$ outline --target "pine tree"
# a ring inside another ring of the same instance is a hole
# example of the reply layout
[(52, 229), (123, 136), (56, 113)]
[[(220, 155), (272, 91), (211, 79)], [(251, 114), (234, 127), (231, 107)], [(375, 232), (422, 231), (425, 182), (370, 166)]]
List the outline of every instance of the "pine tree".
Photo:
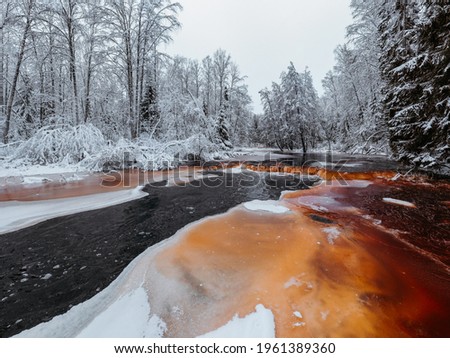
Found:
[(227, 122), (227, 112), (229, 112), (229, 96), (228, 89), (225, 85), (223, 96), (223, 101), (220, 108), (217, 121), (217, 129), (218, 137), (221, 142), (225, 148), (231, 148), (232, 146), (230, 141), (230, 137), (226, 122)]
[(424, 167), (433, 167), (448, 164), (450, 151), (449, 133), (450, 93), (449, 79), (450, 69), (450, 48), (449, 43), (450, 23), (450, 6), (438, 2), (418, 0), (412, 1), (397, 0), (394, 4), (385, 2), (381, 8), (383, 20), (379, 28), (382, 51), (381, 70), (386, 83), (384, 90), (384, 106), (390, 134), (390, 142), (393, 153), (399, 159), (405, 162)]
[(143, 99), (141, 103), (141, 132), (146, 133), (144, 132), (157, 134), (158, 129), (157, 127), (160, 116), (157, 100), (157, 94), (156, 89), (153, 84), (148, 85)]

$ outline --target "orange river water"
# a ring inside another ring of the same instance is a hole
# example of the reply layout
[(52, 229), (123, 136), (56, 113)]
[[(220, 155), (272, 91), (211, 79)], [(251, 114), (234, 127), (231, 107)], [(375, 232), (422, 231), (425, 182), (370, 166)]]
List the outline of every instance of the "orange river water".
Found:
[[(435, 253), (433, 245), (421, 242), (437, 237), (448, 245), (449, 233), (449, 216), (448, 203), (434, 202), (435, 211), (445, 210), (446, 219), (441, 222), (423, 222), (423, 217), (411, 215), (408, 211), (419, 211), (430, 202), (419, 203), (420, 197), (408, 198), (417, 204), (414, 208), (374, 200), (370, 211), (360, 204), (374, 198), (382, 199), (388, 185), (399, 188), (407, 185), (413, 192), (437, 189), (406, 183), (390, 184), (384, 179), (375, 179), (370, 186), (359, 181), (348, 181), (347, 186), (334, 182), (308, 190), (286, 193), (279, 203), (292, 211), (285, 214), (253, 212), (241, 208), (207, 220), (191, 228), (178, 243), (158, 255), (156, 264), (160, 273), (192, 288), (193, 295), (182, 302), (183, 310), (190, 312), (189, 325), (181, 325), (174, 321), (171, 327), (171, 317), (164, 317), (172, 336), (187, 336), (193, 327), (200, 327), (204, 330), (223, 325), (237, 311), (241, 317), (253, 311), (256, 304), (261, 303), (273, 312), (276, 324), (276, 336), (284, 337), (450, 337), (450, 292), (448, 251)], [(415, 232), (407, 229), (417, 225), (428, 225), (425, 238), (410, 238)], [(205, 327), (201, 323), (206, 311), (212, 318), (213, 326)], [(391, 218), (376, 214), (377, 210), (390, 212)], [(399, 189), (395, 193), (404, 199), (408, 193)], [(448, 185), (444, 185), (436, 191), (444, 190), (448, 200)]]
[[(428, 182), (420, 178), (392, 180), (394, 173), (366, 173), (346, 174), (337, 181), (330, 172), (313, 172), (330, 180), (308, 190), (285, 193), (278, 204), (289, 209), (287, 213), (278, 214), (262, 211), (250, 211), (241, 206), (221, 215), (205, 219), (185, 230), (177, 241), (158, 253), (152, 265), (164, 279), (174, 282), (188, 293), (176, 304), (184, 315), (182, 320), (164, 308), (154, 287), (149, 289), (151, 305), (168, 326), (167, 335), (173, 337), (197, 336), (226, 324), (236, 314), (242, 317), (254, 312), (256, 305), (261, 304), (272, 311), (275, 319), (277, 337), (450, 337), (450, 257), (449, 253), (450, 233), (450, 186), (448, 182)], [(36, 193), (31, 190), (3, 193), (1, 200), (30, 200)], [(81, 195), (74, 183), (74, 188), (71, 194), (65, 188), (59, 196)], [(383, 200), (384, 197), (409, 202), (408, 206)], [(139, 179), (132, 179), (132, 186), (138, 185)], [(90, 179), (95, 182), (98, 190), (98, 176)], [(81, 193), (90, 193), (89, 184)]]

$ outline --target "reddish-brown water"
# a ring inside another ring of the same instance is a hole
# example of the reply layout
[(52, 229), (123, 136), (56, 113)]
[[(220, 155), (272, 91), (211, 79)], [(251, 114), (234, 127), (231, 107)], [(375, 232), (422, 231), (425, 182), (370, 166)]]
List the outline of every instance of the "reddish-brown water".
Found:
[(18, 180), (7, 186), (5, 182), (0, 188), (0, 201), (30, 201), (56, 199), (80, 196), (126, 189), (134, 188), (140, 185), (167, 180), (171, 180), (181, 183), (187, 181), (199, 171), (199, 168), (189, 167), (182, 167), (175, 170), (171, 170), (147, 172), (139, 170), (131, 170), (101, 174), (102, 173), (82, 175), (78, 180), (66, 182), (65, 180), (60, 180), (60, 175), (48, 175), (51, 181), (33, 184), (21, 184)]
[[(421, 177), (410, 180), (391, 180), (396, 174), (390, 171), (345, 173), (315, 168), (246, 166), (250, 170), (321, 176), (326, 182), (309, 190), (286, 193), (279, 203), (292, 211), (285, 214), (250, 211), (240, 208), (192, 226), (177, 243), (159, 254), (155, 262), (156, 268), (163, 276), (189, 288), (192, 295), (178, 303), (190, 320), (181, 322), (175, 316), (160, 314), (168, 326), (168, 336), (194, 336), (220, 327), (237, 313), (244, 316), (254, 311), (256, 305), (261, 303), (274, 313), (277, 337), (450, 337), (450, 251), (450, 186), (448, 182), (429, 182)], [(83, 195), (138, 186), (144, 183), (142, 172), (132, 171), (126, 175), (91, 175), (80, 181), (65, 184), (56, 182), (32, 186), (7, 186), (0, 190), (0, 201), (15, 200), (40, 200)], [(153, 174), (153, 181), (166, 179), (168, 171)], [(408, 206), (398, 200), (413, 204)]]
[[(290, 208), (293, 212), (280, 215), (239, 209), (196, 225), (174, 246), (161, 253), (157, 259), (157, 268), (166, 277), (192, 289), (193, 295), (180, 303), (184, 312), (189, 312), (189, 325), (181, 324), (169, 316), (163, 317), (169, 326), (170, 336), (186, 336), (200, 334), (225, 324), (236, 312), (244, 316), (254, 311), (255, 305), (261, 303), (275, 314), (277, 337), (450, 337), (450, 292), (448, 250), (450, 211), (446, 202), (450, 199), (449, 185), (444, 183), (425, 184), (372, 178), (382, 176), (378, 174), (356, 175), (356, 182), (347, 174), (347, 185), (342, 185), (335, 181), (310, 190), (287, 193), (280, 203)], [(415, 203), (415, 208), (382, 201), (386, 197)], [(206, 311), (209, 316), (208, 325), (204, 326)], [(372, 180), (368, 182), (359, 181), (361, 177)]]

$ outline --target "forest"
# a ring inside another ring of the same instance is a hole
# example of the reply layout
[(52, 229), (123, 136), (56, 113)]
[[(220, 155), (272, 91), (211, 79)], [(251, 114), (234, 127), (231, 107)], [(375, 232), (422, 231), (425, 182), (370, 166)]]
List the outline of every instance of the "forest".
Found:
[(356, 154), (387, 154), (413, 167), (448, 173), (450, 148), (450, 6), (447, 1), (413, 0), (351, 0), (354, 23), (348, 27), (346, 42), (335, 49), (335, 65), (322, 81), (324, 94), (319, 96), (308, 69), (298, 69), (286, 58), (286, 69), (275, 82), (260, 91), (264, 114), (254, 114), (245, 78), (227, 51), (220, 48), (202, 60), (167, 55), (162, 49), (181, 25), (178, 16), (182, 8), (179, 3), (167, 0), (3, 0), (0, 20), (2, 79), (0, 128), (3, 142), (0, 146), (0, 160), (10, 165), (47, 164), (78, 164), (87, 169), (100, 169), (109, 164), (116, 166), (125, 165), (122, 159), (127, 152), (131, 161), (146, 169), (170, 167), (187, 158), (208, 160), (225, 156), (240, 147), (266, 147), (307, 152), (318, 150), (333, 150)]

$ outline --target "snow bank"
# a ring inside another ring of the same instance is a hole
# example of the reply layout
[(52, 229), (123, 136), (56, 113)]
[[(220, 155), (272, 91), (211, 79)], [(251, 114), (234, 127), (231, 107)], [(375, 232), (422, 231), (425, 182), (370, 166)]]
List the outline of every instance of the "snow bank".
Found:
[(101, 150), (106, 145), (106, 141), (99, 129), (89, 123), (88, 125), (81, 125), (73, 127), (68, 125), (50, 126), (46, 126), (40, 129), (35, 135), (25, 142), (21, 144), (12, 156), (12, 160), (24, 160), (32, 164), (39, 164), (43, 165), (55, 163), (63, 163), (72, 164), (77, 163), (89, 156), (93, 155)]
[(77, 336), (77, 338), (130, 338), (161, 337), (166, 329), (165, 323), (156, 315), (151, 315), (147, 294), (144, 288), (140, 287), (132, 291), (121, 297), (104, 311), (94, 318)]
[(252, 211), (263, 211), (277, 214), (281, 214), (286, 213), (290, 211), (287, 207), (282, 206), (278, 201), (271, 200), (265, 201), (257, 200), (253, 200), (255, 201), (248, 202), (243, 204), (246, 209)]
[(65, 174), (80, 173), (80, 168), (76, 165), (53, 164), (51, 165), (32, 165), (21, 162), (23, 161), (14, 162), (10, 162), (0, 161), (0, 178), (11, 177), (31, 176), (44, 175), (61, 174)]
[(8, 201), (0, 203), (0, 234), (15, 231), (38, 223), (53, 218), (81, 212), (99, 209), (138, 199), (147, 196), (147, 193), (142, 192), (142, 186), (131, 190), (123, 190), (105, 193), (89, 195), (71, 198), (56, 199), (39, 201), (27, 202)]
[(44, 177), (24, 177), (23, 180), (23, 184), (28, 185), (40, 184), (50, 182), (52, 182), (52, 180), (48, 178)]
[(256, 306), (256, 311), (243, 318), (239, 318), (237, 315), (225, 325), (216, 330), (200, 336), (197, 338), (275, 338), (275, 323), (272, 311), (267, 309), (262, 304)]
[(116, 143), (112, 143), (106, 146), (98, 154), (88, 157), (80, 162), (80, 166), (89, 170), (99, 171), (106, 168), (111, 169), (123, 169), (131, 167), (136, 167), (147, 170), (169, 169), (177, 167), (183, 160), (190, 158), (201, 158), (205, 160), (212, 160), (218, 157), (224, 157), (225, 155), (220, 146), (211, 142), (203, 135), (199, 134), (183, 140), (172, 141), (164, 143), (151, 139), (136, 141), (121, 139)]
[(73, 307), (64, 314), (55, 317), (49, 321), (42, 323), (15, 336), (19, 338), (37, 338), (90, 337), (94, 338), (107, 337), (129, 337), (133, 334), (138, 334), (133, 338), (139, 338), (146, 336), (160, 337), (165, 329), (165, 324), (158, 317), (150, 315), (150, 308), (147, 298), (147, 294), (142, 287), (142, 277), (131, 276), (141, 258), (146, 254), (147, 250), (130, 263), (118, 277), (106, 288), (90, 299)]
[(76, 165), (79, 171), (100, 171), (106, 169), (123, 169), (134, 167), (150, 170), (164, 169), (177, 167), (182, 160), (195, 159), (212, 160), (218, 158), (228, 157), (227, 152), (219, 143), (215, 143), (202, 134), (198, 134), (185, 139), (167, 142), (155, 140), (149, 137), (142, 137), (137, 140), (130, 140), (122, 138), (114, 142), (106, 140), (99, 129), (92, 124), (76, 126), (62, 125), (44, 126), (31, 139), (13, 146), (2, 146), (0, 152), (0, 167), (8, 169), (31, 166), (56, 164), (62, 167)]

